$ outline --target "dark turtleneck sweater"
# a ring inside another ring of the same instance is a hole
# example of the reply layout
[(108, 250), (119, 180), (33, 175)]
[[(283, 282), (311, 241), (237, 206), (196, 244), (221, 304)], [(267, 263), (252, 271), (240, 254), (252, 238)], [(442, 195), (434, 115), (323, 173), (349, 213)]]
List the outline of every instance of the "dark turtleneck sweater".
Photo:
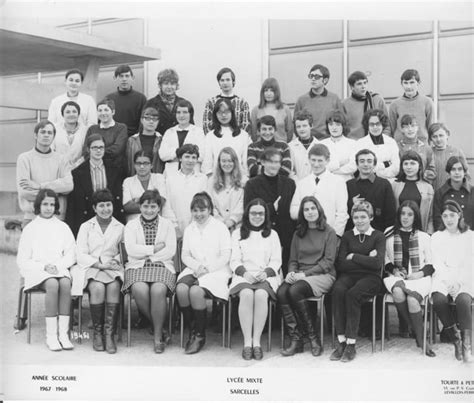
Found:
[(114, 121), (127, 125), (127, 133), (129, 137), (139, 132), (141, 113), (146, 101), (146, 96), (132, 88), (130, 90), (126, 91), (117, 90), (117, 91), (106, 96), (106, 98), (112, 99), (115, 103), (115, 108)]

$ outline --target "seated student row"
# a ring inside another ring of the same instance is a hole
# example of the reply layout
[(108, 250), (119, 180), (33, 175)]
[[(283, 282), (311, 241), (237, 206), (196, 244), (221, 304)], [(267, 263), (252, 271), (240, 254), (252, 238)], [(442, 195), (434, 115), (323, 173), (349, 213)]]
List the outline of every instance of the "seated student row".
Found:
[[(166, 295), (175, 291), (191, 334), (185, 352), (189, 354), (198, 353), (205, 343), (206, 311), (205, 298), (209, 296), (225, 300), (231, 295), (239, 295), (239, 318), (244, 338), (243, 359), (263, 358), (260, 339), (267, 315), (267, 298), (278, 298), (291, 340), (290, 346), (281, 353), (287, 356), (303, 350), (302, 338), (310, 340), (312, 354), (317, 357), (323, 350), (314, 329), (305, 299), (331, 291), (339, 345), (331, 356), (332, 360), (351, 361), (356, 356), (355, 341), (362, 302), (382, 291), (381, 270), (384, 259), (390, 275), (383, 281), (393, 295), (398, 309), (413, 324), (418, 345), (422, 345), (420, 301), (431, 291), (434, 307), (455, 345), (456, 358), (470, 362), (472, 282), (472, 252), (473, 232), (464, 224), (462, 208), (454, 201), (447, 201), (442, 208), (442, 227), (432, 238), (420, 231), (421, 219), (417, 204), (406, 200), (398, 210), (393, 233), (386, 241), (382, 232), (372, 229), (373, 209), (370, 203), (363, 201), (353, 205), (351, 215), (355, 228), (344, 233), (336, 260), (337, 240), (333, 229), (327, 223), (322, 205), (312, 195), (302, 200), (299, 210), (297, 230), (293, 237), (289, 272), (282, 283), (280, 242), (277, 234), (271, 227), (268, 205), (262, 199), (254, 199), (246, 205), (241, 228), (230, 234), (225, 225), (212, 216), (212, 200), (206, 192), (197, 193), (190, 202), (193, 220), (184, 233), (182, 258), (186, 268), (176, 279), (173, 257), (176, 252), (176, 237), (172, 223), (159, 215), (163, 203), (157, 190), (147, 191), (140, 198), (140, 216), (127, 224), (125, 228), (112, 217), (113, 197), (108, 190), (98, 190), (93, 195), (95, 216), (81, 226), (76, 244), (69, 228), (57, 218), (59, 203), (57, 195), (51, 189), (42, 189), (35, 200), (36, 219), (26, 227), (21, 237), (17, 260), (27, 289), (39, 286), (46, 291), (47, 346), (52, 350), (73, 349), (67, 334), (72, 280), (72, 295), (79, 295), (87, 286), (91, 295), (91, 313), (94, 327), (93, 348), (99, 351), (117, 352), (114, 337), (117, 320), (120, 283), (124, 292), (130, 288), (140, 310), (153, 324), (155, 353), (161, 353), (166, 349), (162, 331), (166, 313)], [(123, 238), (129, 257), (124, 276), (118, 258), (118, 246)], [(455, 301), (462, 333), (461, 337), (448, 306), (448, 295)], [(435, 356), (429, 345), (426, 355)]]

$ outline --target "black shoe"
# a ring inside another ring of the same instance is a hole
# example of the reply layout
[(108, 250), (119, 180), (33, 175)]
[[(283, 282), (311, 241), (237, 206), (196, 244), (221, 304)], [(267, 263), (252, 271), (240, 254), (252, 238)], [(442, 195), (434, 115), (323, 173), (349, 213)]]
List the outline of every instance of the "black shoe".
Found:
[(355, 358), (356, 354), (355, 344), (347, 344), (343, 354), (340, 361), (343, 362), (349, 362), (353, 360)]
[(346, 342), (341, 342), (343, 343), (339, 343), (336, 348), (331, 355), (330, 358), (331, 361), (339, 361), (343, 355), (344, 351), (346, 347)]
[(463, 359), (461, 335), (459, 330), (455, 324), (445, 329), (450, 340), (453, 344), (455, 349), (455, 356), (456, 360), (460, 361)]
[(253, 351), (252, 347), (249, 347), (247, 346), (243, 348), (242, 353), (242, 358), (245, 360), (251, 360), (253, 357)]
[(296, 317), (291, 306), (286, 304), (279, 305), (280, 306), (285, 325), (286, 325), (286, 331), (292, 341), (289, 347), (280, 351), (283, 356), (291, 356), (297, 353), (302, 353), (304, 349), (304, 345), (301, 339), (301, 335), (298, 328), (297, 321)]
[(302, 353), (304, 349), (304, 346), (302, 340), (291, 340), (291, 344), (286, 349), (282, 349), (280, 352), (282, 356), (292, 356), (297, 353)]
[(436, 356), (435, 352), (430, 348), (432, 347), (427, 346), (425, 353), (426, 356), (431, 357), (436, 357)]
[(185, 349), (185, 354), (195, 354), (199, 352), (201, 350), (205, 343), (205, 336), (201, 336), (196, 334), (186, 350)]
[(463, 330), (461, 331), (462, 339), (462, 354), (463, 362), (466, 363), (470, 363), (472, 362), (471, 351), (471, 346), (472, 330)]
[(256, 360), (262, 360), (263, 356), (263, 351), (261, 347), (259, 346), (255, 347), (253, 347), (253, 358)]
[(311, 349), (311, 351), (312, 355), (316, 357), (321, 355), (323, 351), (323, 349), (320, 341), (318, 337), (314, 337), (316, 338), (310, 339)]
[(159, 342), (154, 342), (154, 351), (156, 354), (160, 354), (164, 352), (166, 343), (160, 340)]

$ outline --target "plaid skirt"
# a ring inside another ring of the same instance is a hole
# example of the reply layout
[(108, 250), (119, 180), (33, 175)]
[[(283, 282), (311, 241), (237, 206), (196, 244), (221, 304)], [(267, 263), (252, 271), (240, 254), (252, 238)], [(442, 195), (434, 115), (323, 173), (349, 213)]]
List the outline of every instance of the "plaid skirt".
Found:
[(122, 287), (122, 292), (126, 292), (130, 287), (130, 286), (136, 282), (141, 282), (152, 283), (159, 282), (165, 284), (169, 290), (170, 294), (174, 292), (176, 285), (176, 274), (167, 269), (162, 262), (152, 262), (147, 259), (143, 268), (131, 268), (126, 270), (125, 273), (124, 283)]

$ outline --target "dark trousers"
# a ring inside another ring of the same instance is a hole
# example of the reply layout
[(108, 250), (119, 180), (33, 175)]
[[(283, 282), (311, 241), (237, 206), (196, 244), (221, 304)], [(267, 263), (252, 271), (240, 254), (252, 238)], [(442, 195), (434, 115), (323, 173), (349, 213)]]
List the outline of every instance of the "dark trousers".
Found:
[(337, 335), (345, 335), (347, 338), (356, 339), (358, 330), (361, 312), (361, 305), (380, 291), (382, 284), (380, 277), (374, 275), (356, 274), (349, 274), (343, 273), (336, 281), (333, 287), (332, 296), (332, 306), (334, 313), (335, 326)]

